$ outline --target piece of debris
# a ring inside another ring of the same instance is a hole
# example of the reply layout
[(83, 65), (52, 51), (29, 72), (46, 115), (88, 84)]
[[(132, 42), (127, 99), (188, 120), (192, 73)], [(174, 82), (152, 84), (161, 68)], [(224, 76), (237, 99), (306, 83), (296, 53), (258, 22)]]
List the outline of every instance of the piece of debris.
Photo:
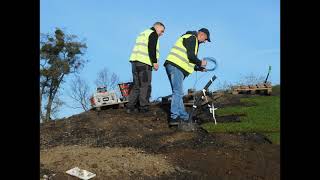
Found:
[(235, 86), (232, 87), (232, 94), (260, 94), (271, 95), (272, 91), (272, 86), (270, 82), (266, 83), (261, 83), (253, 85), (249, 85)]
[(76, 177), (77, 177), (81, 179), (86, 180), (90, 179), (96, 176), (97, 175), (86, 170), (81, 169), (77, 167), (76, 167), (71, 169), (65, 172), (68, 174)]
[(126, 82), (128, 83), (124, 83), (118, 84), (122, 97), (118, 97), (118, 96), (115, 91), (107, 91), (107, 87), (105, 86), (97, 87), (96, 93), (94, 93), (90, 99), (91, 107), (92, 110), (95, 110), (99, 112), (103, 107), (108, 108), (106, 107), (120, 108), (124, 108), (125, 104), (128, 103), (128, 98), (130, 91), (132, 87), (132, 82)]
[(49, 177), (47, 175), (43, 175), (43, 178), (40, 178), (40, 180), (48, 180)]

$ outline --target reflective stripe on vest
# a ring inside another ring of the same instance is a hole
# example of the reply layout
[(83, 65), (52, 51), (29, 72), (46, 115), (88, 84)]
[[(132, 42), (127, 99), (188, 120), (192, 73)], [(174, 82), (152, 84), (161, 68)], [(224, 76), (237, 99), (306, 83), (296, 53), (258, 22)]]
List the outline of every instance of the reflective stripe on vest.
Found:
[[(148, 29), (144, 31), (137, 37), (136, 42), (130, 57), (130, 61), (138, 61), (148, 65), (152, 66), (152, 63), (149, 56), (148, 46), (149, 38), (150, 34), (155, 31)], [(160, 56), (159, 49), (159, 38), (158, 38), (156, 50), (156, 56), (157, 60), (158, 60)]]
[[(186, 34), (180, 37), (172, 48), (167, 58), (165, 59), (177, 65), (186, 71), (191, 74), (194, 70), (195, 64), (191, 63), (187, 55), (187, 50), (184, 46), (183, 43), (183, 39), (188, 38), (191, 36), (195, 36), (190, 34)], [(195, 56), (198, 52), (198, 41), (196, 36)]]

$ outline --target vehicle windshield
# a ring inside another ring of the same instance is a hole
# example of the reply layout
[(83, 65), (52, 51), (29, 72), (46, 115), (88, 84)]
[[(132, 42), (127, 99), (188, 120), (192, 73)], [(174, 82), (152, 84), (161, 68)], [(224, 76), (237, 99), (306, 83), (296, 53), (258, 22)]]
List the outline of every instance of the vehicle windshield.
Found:
[(97, 87), (97, 92), (100, 92), (98, 93), (103, 92), (107, 92), (107, 88), (105, 87), (99, 87), (98, 89)]

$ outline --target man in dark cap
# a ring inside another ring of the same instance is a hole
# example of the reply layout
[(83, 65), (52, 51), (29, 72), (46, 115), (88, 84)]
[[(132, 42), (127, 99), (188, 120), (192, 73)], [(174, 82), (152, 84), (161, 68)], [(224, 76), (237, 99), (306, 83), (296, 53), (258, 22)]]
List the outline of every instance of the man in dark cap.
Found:
[(207, 41), (210, 42), (210, 34), (207, 28), (202, 28), (197, 31), (188, 31), (180, 37), (172, 48), (164, 64), (171, 86), (172, 90), (171, 109), (170, 108), (171, 113), (170, 118), (169, 125), (177, 125), (181, 122), (188, 122), (189, 114), (185, 110), (183, 102), (183, 80), (190, 74), (194, 71), (206, 71), (205, 67), (207, 63), (205, 60), (201, 60), (197, 58), (199, 44), (203, 43)]

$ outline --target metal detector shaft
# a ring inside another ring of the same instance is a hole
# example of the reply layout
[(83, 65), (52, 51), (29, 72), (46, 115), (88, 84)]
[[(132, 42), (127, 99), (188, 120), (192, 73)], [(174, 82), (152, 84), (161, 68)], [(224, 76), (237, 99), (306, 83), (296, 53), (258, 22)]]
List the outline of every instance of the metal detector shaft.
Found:
[(269, 66), (269, 68), (267, 76), (264, 82), (265, 83), (267, 83), (268, 78), (271, 70), (271, 66)]
[[(202, 100), (201, 96), (198, 96), (195, 100), (194, 105), (193, 103), (192, 109), (189, 115), (189, 123), (192, 123), (192, 118), (193, 114), (197, 107), (197, 106), (201, 104), (200, 101)], [(207, 90), (212, 83), (217, 77), (214, 75), (205, 86), (203, 89), (204, 90), (208, 91)]]
[(205, 89), (207, 92), (207, 90), (212, 83), (217, 77), (214, 75), (210, 80), (205, 86), (203, 89)]

